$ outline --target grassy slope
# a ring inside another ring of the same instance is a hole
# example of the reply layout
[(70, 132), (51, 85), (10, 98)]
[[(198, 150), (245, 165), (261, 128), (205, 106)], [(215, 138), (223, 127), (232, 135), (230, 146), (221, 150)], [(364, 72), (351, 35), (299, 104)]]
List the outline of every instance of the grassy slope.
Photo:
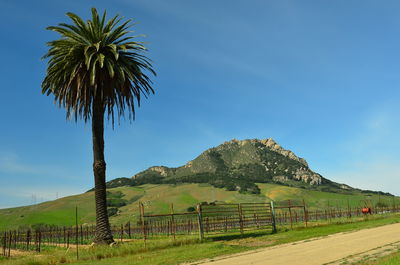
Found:
[[(123, 223), (134, 220), (138, 217), (138, 200), (144, 202), (147, 213), (168, 213), (170, 210), (170, 204), (173, 203), (175, 212), (180, 212), (184, 211), (189, 207), (201, 202), (206, 201), (245, 202), (264, 202), (273, 199), (274, 201), (293, 200), (298, 201), (304, 198), (309, 207), (325, 208), (328, 203), (332, 206), (347, 207), (347, 200), (350, 201), (351, 206), (359, 206), (365, 195), (361, 194), (347, 195), (307, 190), (273, 184), (259, 184), (261, 191), (261, 195), (241, 194), (235, 191), (227, 191), (223, 189), (219, 189), (206, 184), (157, 185), (148, 184), (136, 187), (122, 187), (111, 189), (109, 191), (120, 191), (124, 193), (124, 198), (130, 202), (128, 205), (120, 208), (121, 213), (117, 216), (111, 217), (111, 222), (116, 224)], [(0, 209), (0, 230), (12, 228), (16, 228), (21, 225), (28, 225), (37, 223), (41, 223), (61, 225), (73, 225), (75, 221), (75, 206), (78, 205), (79, 217), (79, 223), (91, 223), (95, 221), (94, 210), (94, 196), (93, 191), (79, 195), (66, 197), (53, 201), (42, 203), (37, 205), (6, 209)], [(380, 200), (391, 205), (393, 201), (391, 197), (380, 196)], [(370, 198), (376, 203), (379, 199), (378, 195), (374, 195)]]
[[(364, 205), (366, 197), (366, 195), (360, 192), (357, 192), (350, 195), (335, 193), (316, 191), (297, 188), (273, 184), (258, 184), (261, 190), (261, 193), (275, 201), (284, 201), (290, 199), (296, 201), (300, 201), (304, 199), (308, 207), (312, 209), (314, 208), (323, 209), (329, 205), (332, 207), (339, 207), (346, 208), (348, 204), (352, 207), (359, 207)], [(368, 198), (374, 206), (379, 201), (390, 206), (394, 203), (399, 204), (400, 202), (400, 198), (396, 197), (382, 196), (374, 194)]]
[(73, 225), (75, 221), (72, 217), (75, 213), (75, 207), (78, 203), (80, 214), (79, 214), (81, 223), (91, 222), (95, 219), (94, 208), (93, 194), (91, 193), (79, 194), (81, 195), (70, 196), (51, 201), (45, 202), (40, 204), (29, 206), (5, 209), (0, 209), (0, 229), (15, 228), (19, 226), (41, 223), (61, 225)]

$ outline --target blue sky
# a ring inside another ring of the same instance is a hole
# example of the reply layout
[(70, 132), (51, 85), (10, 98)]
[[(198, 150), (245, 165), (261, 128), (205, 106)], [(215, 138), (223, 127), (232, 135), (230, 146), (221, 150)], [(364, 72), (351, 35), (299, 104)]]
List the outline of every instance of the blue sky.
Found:
[(400, 66), (400, 22), (398, 1), (381, 2), (364, 0), (310, 1), (283, 0), (275, 1), (178, 0), (50, 1), (26, 1), (0, 0), (1, 59), (0, 138), (0, 208), (31, 204), (33, 195), (40, 201), (82, 192), (91, 188), (93, 181), (90, 125), (65, 121), (65, 110), (56, 108), (51, 97), (41, 95), (41, 82), (46, 72), (46, 62), (40, 59), (46, 51), (46, 42), (58, 38), (57, 34), (44, 30), (47, 26), (69, 21), (65, 13), (71, 11), (85, 18), (89, 17), (91, 7), (96, 6), (100, 12), (106, 9), (110, 15), (119, 14), (139, 22), (134, 28), (138, 34), (145, 34), (149, 53), (158, 75), (154, 80), (156, 94), (143, 101), (134, 122), (124, 121), (113, 130), (109, 123), (106, 129), (106, 158), (108, 167), (107, 178), (128, 177), (153, 165), (179, 166), (194, 158), (204, 150), (233, 138), (273, 138), (286, 148), (305, 158), (313, 170), (332, 180), (361, 188), (386, 191), (400, 195)]

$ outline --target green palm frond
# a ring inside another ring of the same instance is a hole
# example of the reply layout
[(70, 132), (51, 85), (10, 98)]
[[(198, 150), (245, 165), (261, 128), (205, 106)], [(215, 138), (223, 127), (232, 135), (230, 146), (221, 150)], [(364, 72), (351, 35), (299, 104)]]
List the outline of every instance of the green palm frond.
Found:
[(147, 50), (143, 43), (134, 41), (137, 36), (130, 36), (131, 19), (120, 24), (121, 18), (117, 15), (106, 22), (106, 12), (100, 17), (96, 9), (92, 7), (92, 18), (85, 23), (78, 15), (71, 13), (67, 13), (73, 24), (62, 23), (46, 28), (61, 34), (61, 39), (48, 42), (49, 51), (42, 57), (48, 59), (47, 73), (42, 83), (42, 93), (48, 95), (53, 94), (58, 105), (67, 109), (67, 118), (81, 118), (86, 122), (91, 116), (93, 103), (101, 101), (109, 116), (114, 124), (114, 110), (119, 118), (128, 112), (130, 120), (135, 118), (135, 100), (139, 107), (141, 96), (147, 96), (154, 92), (150, 75), (156, 75), (150, 60), (144, 54)]

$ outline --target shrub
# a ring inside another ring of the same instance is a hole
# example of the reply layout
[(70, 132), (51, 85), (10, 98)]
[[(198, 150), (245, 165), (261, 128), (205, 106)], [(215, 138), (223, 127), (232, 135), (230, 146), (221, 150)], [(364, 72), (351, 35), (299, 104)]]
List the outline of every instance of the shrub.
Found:
[(114, 207), (110, 208), (108, 208), (107, 211), (109, 217), (116, 215), (118, 212), (118, 208)]
[(187, 208), (187, 212), (192, 212), (196, 211), (195, 207), (192, 206)]
[(110, 198), (108, 199), (107, 200), (107, 206), (110, 207), (121, 207), (126, 205), (127, 204), (126, 200), (117, 198)]

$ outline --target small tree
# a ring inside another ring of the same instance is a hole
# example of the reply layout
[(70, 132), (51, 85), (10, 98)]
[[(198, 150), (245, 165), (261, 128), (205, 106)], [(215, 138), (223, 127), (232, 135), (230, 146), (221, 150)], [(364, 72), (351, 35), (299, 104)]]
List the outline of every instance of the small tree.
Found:
[(128, 111), (129, 119), (134, 119), (135, 111), (135, 100), (139, 107), (142, 94), (146, 97), (154, 92), (150, 78), (145, 72), (156, 75), (148, 58), (142, 54), (147, 50), (142, 43), (134, 41), (134, 37), (128, 35), (131, 20), (121, 23), (121, 19), (118, 15), (107, 21), (105, 11), (100, 19), (95, 8), (92, 8), (92, 19), (85, 22), (78, 16), (72, 13), (67, 13), (73, 24), (61, 23), (57, 26), (51, 26), (46, 29), (60, 33), (61, 38), (54, 41), (48, 42), (49, 49), (44, 58), (49, 58), (47, 72), (42, 84), (42, 93), (48, 95), (52, 94), (59, 107), (64, 107), (67, 112), (67, 118), (72, 118), (76, 121), (80, 118), (86, 122), (91, 119), (92, 123), (93, 151), (93, 167), (95, 187), (96, 219), (96, 226), (95, 243), (106, 244), (113, 242), (107, 213), (105, 176), (106, 166), (104, 155), (104, 117), (106, 113), (114, 127), (114, 116), (118, 115), (118, 119)]

